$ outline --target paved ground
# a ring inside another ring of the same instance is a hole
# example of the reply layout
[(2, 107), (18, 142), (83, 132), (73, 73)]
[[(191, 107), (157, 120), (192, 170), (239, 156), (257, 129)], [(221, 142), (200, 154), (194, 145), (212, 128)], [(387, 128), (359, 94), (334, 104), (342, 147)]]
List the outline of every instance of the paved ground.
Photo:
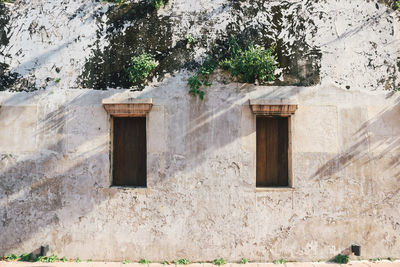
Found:
[[(63, 262), (51, 263), (41, 263), (37, 262), (33, 263), (23, 262), (8, 262), (0, 261), (0, 267), (70, 267), (68, 266), (77, 267), (144, 267), (177, 267), (174, 265), (164, 265), (155, 263), (153, 264), (143, 264), (133, 263), (123, 264), (119, 262), (83, 262), (77, 263), (73, 262), (61, 263)], [(400, 261), (391, 262), (389, 261), (372, 262), (366, 261), (354, 261), (344, 265), (337, 264), (331, 263), (307, 263), (305, 262), (280, 264), (266, 263), (249, 263), (244, 265), (242, 264), (226, 264), (222, 266), (224, 267), (292, 267), (337, 267), (341, 266), (364, 267), (400, 267)], [(187, 265), (184, 267), (218, 267), (212, 264), (207, 263), (203, 264), (193, 264)]]

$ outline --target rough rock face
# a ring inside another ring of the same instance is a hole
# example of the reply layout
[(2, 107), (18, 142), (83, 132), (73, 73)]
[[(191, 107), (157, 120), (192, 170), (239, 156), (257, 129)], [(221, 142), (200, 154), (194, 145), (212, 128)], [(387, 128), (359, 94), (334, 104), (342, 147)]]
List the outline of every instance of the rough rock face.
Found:
[[(156, 10), (146, 1), (129, 1), (121, 5), (91, 1), (38, 1), (0, 3), (1, 77), (0, 116), (0, 256), (10, 253), (28, 253), (48, 244), (51, 253), (67, 257), (98, 260), (149, 259), (155, 261), (185, 257), (193, 261), (207, 261), (222, 257), (233, 262), (245, 257), (253, 261), (288, 260), (328, 260), (357, 242), (362, 246), (362, 258), (400, 258), (400, 160), (400, 94), (391, 90), (399, 87), (400, 14), (384, 1), (339, 0), (319, 1), (198, 1), (170, 0), (164, 8)], [(102, 106), (102, 101), (108, 98), (121, 102), (138, 98), (153, 98), (153, 106), (146, 117), (147, 159), (147, 188), (117, 188), (111, 186), (112, 119)], [(291, 120), (291, 136), (292, 188), (256, 188), (256, 116), (249, 107), (249, 99), (275, 103), (289, 102), (299, 105)], [(187, 78), (207, 56), (218, 57), (225, 52), (231, 35), (243, 46), (252, 43), (267, 47), (275, 45), (281, 68), (275, 86), (260, 86), (226, 81), (223, 71), (214, 74), (203, 101), (188, 94)], [(125, 71), (131, 57), (143, 51), (154, 54), (159, 63), (152, 81), (144, 88), (132, 92)], [(189, 46), (185, 37), (190, 33), (197, 41)]]
[[(3, 90), (28, 91), (52, 87), (69, 88), (127, 88), (131, 86), (126, 71), (131, 57), (144, 51), (153, 54), (159, 63), (155, 75), (156, 80), (163, 80), (166, 74), (172, 74), (185, 69), (192, 69), (208, 56), (218, 57), (225, 53), (230, 38), (235, 37), (243, 47), (251, 43), (266, 47), (275, 46), (281, 74), (275, 85), (314, 85), (324, 81), (333, 82), (340, 86), (370, 90), (383, 89), (394, 89), (399, 85), (398, 26), (399, 17), (387, 3), (377, 3), (373, 1), (281, 1), (230, 1), (226, 0), (189, 2), (182, 0), (169, 1), (165, 7), (157, 10), (147, 1), (127, 1), (119, 6), (102, 2), (65, 0), (63, 1), (18, 1), (14, 4), (0, 5), (2, 31), (1, 46), (2, 55), (1, 82)], [(190, 34), (194, 37), (195, 43), (189, 46), (185, 37)]]

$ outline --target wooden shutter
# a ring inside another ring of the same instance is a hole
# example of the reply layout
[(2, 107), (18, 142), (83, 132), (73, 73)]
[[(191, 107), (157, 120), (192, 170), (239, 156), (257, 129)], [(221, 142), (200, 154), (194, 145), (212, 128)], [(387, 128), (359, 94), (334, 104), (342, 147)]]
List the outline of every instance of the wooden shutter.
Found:
[(256, 162), (256, 187), (272, 187), (289, 186), (288, 177), (288, 117), (265, 117), (259, 116), (256, 120), (257, 149), (256, 154), (257, 159)]
[(118, 186), (125, 186), (146, 187), (146, 172), (147, 168), (146, 163), (146, 156), (147, 152), (146, 147), (146, 117), (113, 117), (114, 122), (113, 126), (114, 130), (113, 166), (113, 185)]

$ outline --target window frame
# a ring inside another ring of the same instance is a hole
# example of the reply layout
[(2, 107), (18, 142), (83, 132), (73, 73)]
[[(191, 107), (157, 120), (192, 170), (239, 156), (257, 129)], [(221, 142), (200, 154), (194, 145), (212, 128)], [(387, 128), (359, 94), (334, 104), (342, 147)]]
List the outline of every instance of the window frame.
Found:
[[(110, 129), (109, 136), (109, 160), (110, 164), (109, 173), (109, 179), (108, 183), (110, 188), (133, 189), (148, 189), (148, 149), (149, 145), (148, 141), (149, 135), (148, 131), (149, 119), (149, 113), (153, 105), (151, 98), (141, 99), (135, 99), (131, 98), (131, 99), (121, 101), (121, 100), (106, 99), (102, 101), (104, 109), (105, 109), (109, 116)], [(144, 117), (146, 121), (146, 130), (145, 128), (146, 136), (146, 186), (131, 186), (113, 185), (114, 177), (114, 122), (114, 118), (120, 118), (123, 117)]]
[(292, 155), (292, 147), (293, 137), (292, 133), (293, 121), (293, 117), (299, 105), (295, 104), (284, 104), (280, 103), (276, 104), (268, 102), (271, 100), (257, 99), (259, 100), (250, 100), (250, 106), (252, 111), (254, 115), (256, 136), (257, 136), (257, 117), (287, 117), (288, 129), (288, 167), (287, 165), (288, 173), (288, 186), (279, 186), (257, 187), (257, 141), (256, 139), (255, 154), (255, 169), (254, 182), (256, 191), (281, 191), (294, 190), (293, 171), (292, 166), (293, 162)]
[[(117, 188), (146, 188), (148, 187), (147, 174), (147, 160), (148, 132), (147, 130), (148, 120), (147, 116), (110, 116), (110, 126), (111, 131), (110, 136), (110, 150), (109, 148), (110, 153), (109, 158), (110, 156), (110, 187)], [(144, 186), (134, 185), (115, 185), (114, 182), (114, 159), (115, 143), (114, 145), (115, 139), (115, 130), (114, 125), (116, 117), (117, 118), (144, 118), (145, 120), (145, 125), (146, 147), (146, 152), (145, 157), (146, 165), (145, 182), (144, 180), (145, 185)]]

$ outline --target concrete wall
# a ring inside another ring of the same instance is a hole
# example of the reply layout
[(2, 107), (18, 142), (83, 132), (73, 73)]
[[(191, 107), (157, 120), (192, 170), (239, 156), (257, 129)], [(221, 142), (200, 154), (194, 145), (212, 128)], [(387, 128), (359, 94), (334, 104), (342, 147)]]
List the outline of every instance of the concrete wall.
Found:
[[(155, 10), (148, 1), (127, 0), (121, 5), (92, 0), (17, 0), (12, 4), (0, 3), (0, 255), (10, 253), (28, 253), (49, 244), (50, 252), (63, 256), (97, 260), (148, 259), (152, 261), (185, 257), (193, 261), (205, 261), (220, 257), (233, 261), (245, 257), (255, 261), (280, 259), (305, 261), (331, 258), (355, 243), (362, 244), (362, 258), (389, 257), (400, 258), (400, 95), (396, 91), (400, 86), (400, 13), (392, 8), (392, 1), (374, 0), (284, 1), (170, 0), (165, 7)], [(101, 103), (106, 98), (125, 99), (132, 98), (152, 98), (154, 105), (148, 115), (148, 189), (123, 189), (110, 187), (110, 120)], [(255, 182), (255, 117), (248, 106), (251, 99), (295, 102), (300, 106), (292, 119), (292, 151), (293, 189), (256, 191)], [(187, 79), (207, 56), (216, 56), (225, 49), (232, 34), (243, 45), (251, 43), (265, 47), (276, 45), (280, 66), (274, 86), (260, 86), (236, 83), (225, 73), (218, 71), (212, 76), (203, 101), (188, 94)], [(126, 72), (131, 57), (144, 51), (156, 56), (158, 66), (144, 89), (130, 84)], [(188, 33), (197, 40), (192, 46), (184, 42)]]
[[(243, 257), (259, 261), (283, 258), (290, 260), (309, 260), (328, 259), (355, 243), (362, 244), (362, 258), (383, 257), (400, 257), (400, 209), (400, 169), (399, 165), (400, 143), (400, 96), (389, 92), (373, 92), (349, 91), (334, 87), (266, 87), (238, 84), (214, 84), (203, 102), (186, 94), (185, 81), (174, 77), (157, 88), (148, 88), (141, 92), (120, 91), (62, 90), (31, 93), (2, 93), (0, 115), (0, 147), (1, 151), (0, 196), (1, 225), (0, 250), (2, 254), (29, 252), (43, 245), (49, 245), (51, 253), (73, 257), (114, 260), (147, 258), (154, 261), (182, 257), (201, 261), (222, 257), (233, 261)], [(110, 187), (110, 129), (109, 118), (101, 103), (103, 98), (118, 99), (136, 97), (153, 98), (154, 105), (148, 116), (148, 189), (122, 189)], [(255, 117), (249, 108), (248, 99), (286, 100), (298, 103), (299, 107), (292, 119), (293, 159), (293, 189), (256, 191), (255, 182)]]

